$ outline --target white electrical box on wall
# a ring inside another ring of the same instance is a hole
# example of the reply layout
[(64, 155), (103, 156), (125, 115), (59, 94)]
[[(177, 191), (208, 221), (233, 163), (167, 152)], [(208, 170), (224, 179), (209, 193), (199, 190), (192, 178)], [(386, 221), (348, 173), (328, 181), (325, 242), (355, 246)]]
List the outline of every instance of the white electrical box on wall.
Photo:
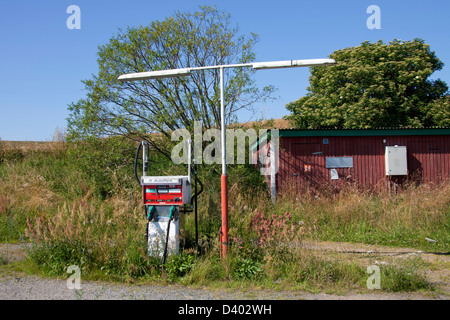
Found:
[(399, 146), (386, 146), (385, 151), (385, 167), (387, 176), (407, 175), (407, 151), (406, 146)]

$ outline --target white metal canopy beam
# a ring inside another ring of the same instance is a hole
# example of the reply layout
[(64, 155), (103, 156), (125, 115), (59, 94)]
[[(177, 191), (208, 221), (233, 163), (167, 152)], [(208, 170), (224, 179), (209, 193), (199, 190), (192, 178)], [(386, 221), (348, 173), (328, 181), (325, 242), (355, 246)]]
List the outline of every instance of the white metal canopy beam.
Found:
[(165, 78), (174, 77), (188, 76), (191, 72), (191, 68), (184, 68), (180, 69), (162, 70), (155, 71), (143, 72), (127, 74), (124, 74), (118, 77), (118, 80), (125, 81), (131, 81), (151, 79)]
[(256, 70), (281, 68), (304, 67), (331, 65), (337, 62), (333, 59), (305, 59), (301, 60), (290, 60), (266, 62), (260, 62), (241, 64), (237, 64), (218, 66), (209, 66), (203, 67), (185, 68), (144, 72), (125, 74), (118, 77), (118, 80), (125, 81), (131, 81), (151, 79), (159, 79), (173, 77), (180, 77), (189, 76), (192, 71), (201, 70), (230, 68), (241, 67), (251, 67)]
[(337, 62), (333, 59), (306, 59), (302, 60), (287, 60), (283, 61), (263, 62), (252, 63), (252, 68), (258, 70), (263, 69), (284, 68), (299, 67), (306, 67), (319, 66), (335, 64)]

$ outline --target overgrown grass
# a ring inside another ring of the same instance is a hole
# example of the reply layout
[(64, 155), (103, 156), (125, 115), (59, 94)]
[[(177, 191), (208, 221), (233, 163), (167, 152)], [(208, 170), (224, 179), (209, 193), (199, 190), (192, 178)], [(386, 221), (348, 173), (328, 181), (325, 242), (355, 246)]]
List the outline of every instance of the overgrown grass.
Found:
[(6, 264), (7, 264), (7, 260), (4, 256), (3, 258), (3, 255), (0, 255), (0, 266)]
[[(251, 286), (312, 291), (366, 289), (367, 268), (355, 262), (341, 261), (317, 255), (301, 246), (303, 239), (358, 242), (372, 244), (403, 246), (434, 251), (449, 252), (450, 234), (450, 183), (439, 186), (411, 186), (395, 196), (384, 193), (370, 193), (352, 189), (337, 194), (327, 195), (286, 193), (274, 206), (270, 201), (262, 178), (256, 170), (248, 166), (233, 166), (229, 168), (230, 240), (230, 253), (226, 259), (220, 259), (218, 232), (220, 223), (220, 166), (201, 166), (198, 172), (206, 190), (199, 199), (199, 229), (201, 256), (194, 254), (194, 214), (183, 215), (181, 221), (182, 251), (179, 256), (170, 257), (163, 270), (160, 259), (148, 257), (146, 252), (145, 219), (141, 202), (141, 193), (133, 177), (134, 144), (119, 140), (105, 141), (88, 141), (84, 144), (68, 146), (60, 143), (53, 148), (41, 151), (31, 150), (0, 149), (0, 238), (10, 242), (25, 240), (32, 242), (30, 259), (45, 274), (63, 276), (70, 265), (79, 265), (85, 277), (124, 281), (137, 279), (157, 281), (163, 277), (169, 282), (193, 285), (240, 287)], [(383, 267), (383, 289), (393, 291), (432, 290), (417, 263), (406, 263)], [(160, 175), (182, 173), (185, 168), (175, 167), (167, 159), (156, 157), (151, 165), (151, 174)], [(431, 238), (438, 242), (429, 242), (424, 238)]]
[[(406, 247), (424, 250), (446, 252), (450, 251), (450, 181), (439, 186), (423, 185), (416, 186), (412, 184), (396, 195), (391, 195), (387, 191), (366, 192), (350, 187), (340, 193), (326, 196), (309, 193), (299, 198), (290, 194), (283, 197), (277, 204), (277, 211), (291, 211), (297, 220), (301, 222), (308, 237), (319, 240), (338, 241)], [(269, 206), (268, 210), (274, 210)], [(436, 240), (434, 242), (426, 239)]]
[(385, 267), (382, 271), (381, 285), (383, 289), (396, 292), (405, 291), (428, 290), (434, 289), (432, 285), (427, 281), (424, 269), (423, 262), (420, 258), (413, 258), (399, 263), (398, 261)]

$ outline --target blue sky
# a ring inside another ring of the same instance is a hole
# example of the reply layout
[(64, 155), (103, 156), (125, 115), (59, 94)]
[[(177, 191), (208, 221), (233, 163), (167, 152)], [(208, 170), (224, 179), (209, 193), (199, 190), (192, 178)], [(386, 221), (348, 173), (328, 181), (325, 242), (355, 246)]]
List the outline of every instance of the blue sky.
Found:
[[(67, 105), (85, 96), (81, 80), (89, 78), (97, 72), (97, 46), (107, 42), (118, 29), (130, 26), (147, 25), (154, 20), (162, 20), (177, 11), (194, 11), (202, 4), (215, 4), (217, 8), (229, 12), (234, 23), (238, 24), (242, 34), (253, 32), (259, 34), (260, 40), (255, 49), (257, 61), (264, 61), (317, 58), (326, 58), (335, 50), (357, 45), (366, 40), (373, 42), (381, 39), (386, 42), (395, 39), (410, 40), (421, 37), (445, 64), (444, 70), (434, 74), (432, 78), (440, 78), (450, 84), (450, 23), (448, 17), (450, 13), (450, 0), (434, 0), (426, 1), (404, 0), (387, 1), (381, 0), (324, 0), (314, 1), (292, 0), (223, 0), (210, 1), (190, 0), (130, 0), (126, 1), (84, 0), (1, 0), (0, 5), (0, 71), (0, 139), (5, 140), (18, 140), (41, 141), (51, 140), (56, 128), (65, 129), (68, 115)], [(308, 85), (309, 70), (305, 68), (289, 69), (262, 70), (255, 73), (258, 86), (273, 85), (278, 89), (275, 94), (280, 98), (270, 103), (257, 105), (258, 117), (279, 118), (288, 113), (284, 105), (303, 96)], [(81, 30), (71, 30), (67, 28), (66, 22), (70, 15), (66, 11), (71, 4), (81, 8)], [(381, 10), (381, 29), (369, 30), (365, 24), (370, 15), (366, 11), (370, 5), (377, 5)], [(241, 113), (240, 121), (248, 121), (248, 115)]]

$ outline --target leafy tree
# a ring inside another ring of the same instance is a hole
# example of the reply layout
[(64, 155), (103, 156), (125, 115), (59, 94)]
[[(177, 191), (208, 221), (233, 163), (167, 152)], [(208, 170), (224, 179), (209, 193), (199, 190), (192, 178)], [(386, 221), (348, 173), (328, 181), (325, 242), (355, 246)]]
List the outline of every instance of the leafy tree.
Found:
[(434, 124), (438, 126), (450, 127), (450, 95), (446, 95), (445, 97), (438, 99), (431, 103), (428, 109), (426, 121), (429, 123)]
[(290, 118), (298, 127), (307, 128), (328, 127), (343, 128), (392, 127), (421, 127), (449, 125), (450, 108), (447, 84), (441, 80), (432, 80), (428, 78), (435, 72), (442, 69), (444, 64), (437, 58), (435, 54), (423, 40), (417, 39), (411, 41), (405, 41), (395, 40), (387, 44), (380, 41), (376, 43), (365, 42), (358, 46), (335, 51), (330, 57), (337, 61), (336, 65), (328, 67), (311, 67), (310, 84), (307, 95), (287, 105), (287, 109), (291, 112)]
[[(126, 31), (122, 30), (106, 44), (99, 47), (98, 58), (98, 73), (89, 80), (83, 81), (87, 93), (87, 97), (69, 106), (71, 113), (68, 120), (69, 140), (83, 139), (89, 136), (121, 135), (138, 140), (145, 138), (152, 146), (170, 157), (166, 141), (159, 138), (169, 138), (172, 131), (181, 128), (193, 129), (193, 121), (201, 121), (205, 129), (220, 126), (220, 103), (219, 70), (210, 70), (195, 72), (189, 77), (127, 82), (120, 82), (116, 79), (122, 74), (159, 70), (251, 62), (255, 56), (253, 49), (258, 40), (258, 35), (243, 36), (238, 33), (238, 28), (231, 25), (230, 15), (209, 6), (204, 6), (194, 13), (184, 13), (178, 12), (162, 21), (154, 21), (149, 26), (129, 27)], [(254, 103), (271, 97), (272, 87), (258, 89), (252, 79), (252, 68), (233, 68), (224, 70), (224, 87), (226, 124), (235, 120), (235, 112), (243, 108), (251, 110)]]

